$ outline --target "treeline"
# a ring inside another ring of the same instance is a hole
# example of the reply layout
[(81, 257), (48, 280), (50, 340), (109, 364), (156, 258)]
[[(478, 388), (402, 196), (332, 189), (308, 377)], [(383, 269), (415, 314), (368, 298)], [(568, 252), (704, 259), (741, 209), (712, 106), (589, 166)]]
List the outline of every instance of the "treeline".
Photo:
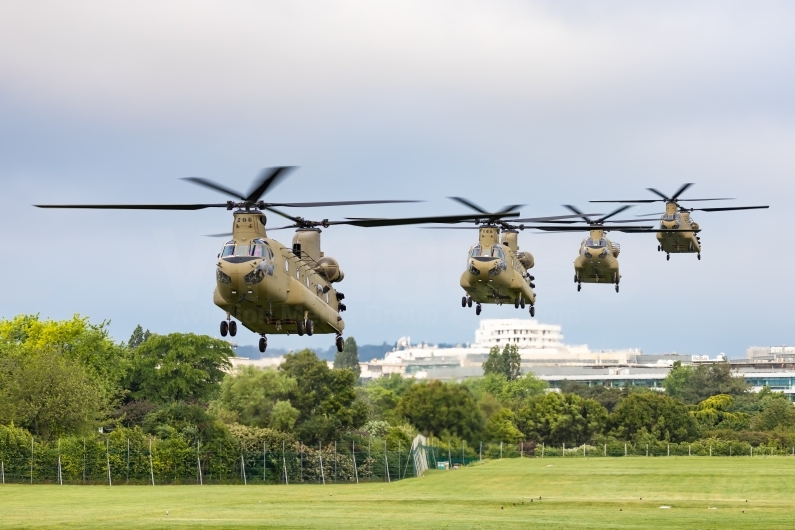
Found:
[[(417, 432), (433, 437), (438, 448), (466, 458), (479, 457), (479, 443), (487, 444), (484, 457), (495, 456), (499, 446), (507, 453), (537, 450), (539, 446), (554, 452), (563, 446), (615, 453), (626, 445), (636, 454), (648, 445), (654, 451), (698, 447), (741, 452), (751, 446), (787, 451), (795, 445), (795, 409), (785, 395), (768, 390), (752, 393), (743, 379), (732, 377), (728, 364), (685, 366), (677, 364), (665, 380), (665, 393), (641, 388), (607, 388), (568, 383), (558, 393), (530, 374), (521, 376), (519, 352), (513, 346), (493, 350), (484, 366), (486, 376), (461, 382), (419, 381), (395, 375), (360, 384), (355, 340), (349, 337), (332, 370), (309, 349), (287, 355), (279, 369), (261, 370), (248, 367), (229, 374), (234, 352), (225, 341), (192, 334), (155, 335), (138, 327), (127, 342), (117, 343), (108, 335), (106, 322), (95, 324), (80, 316), (64, 321), (51, 321), (28, 315), (0, 321), (0, 425), (0, 444), (31, 435), (50, 452), (56, 443), (75, 444), (84, 438), (110, 446), (132, 438), (140, 446), (149, 439), (161, 448), (178, 447), (188, 468), (203, 451), (217, 451), (229, 460), (249, 451), (302, 453), (337, 446), (340, 453), (351, 447), (376, 447), (386, 451), (406, 451)], [(107, 440), (97, 433), (100, 428), (111, 435)]]

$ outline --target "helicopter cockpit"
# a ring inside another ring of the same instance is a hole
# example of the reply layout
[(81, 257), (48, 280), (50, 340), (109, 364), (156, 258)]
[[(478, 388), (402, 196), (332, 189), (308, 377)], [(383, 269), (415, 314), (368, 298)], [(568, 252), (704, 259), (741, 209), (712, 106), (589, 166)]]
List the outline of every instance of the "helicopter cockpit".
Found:
[(587, 258), (598, 257), (602, 258), (606, 257), (608, 253), (607, 244), (607, 240), (603, 238), (596, 239), (592, 238), (587, 238), (582, 249), (582, 255)]
[(226, 242), (219, 257), (224, 259), (231, 260), (228, 258), (245, 258), (240, 261), (249, 261), (249, 259), (263, 258), (269, 260), (273, 260), (274, 254), (267, 242), (260, 239), (253, 239), (251, 243), (239, 244), (232, 240)]
[(662, 228), (667, 228), (676, 229), (680, 227), (680, 221), (681, 217), (678, 212), (671, 214), (665, 213), (661, 218), (661, 224)]
[(491, 247), (483, 247), (480, 245), (475, 245), (470, 249), (469, 256), (471, 258), (477, 259), (479, 261), (489, 261), (496, 258), (496, 259), (505, 260), (505, 255), (504, 251), (500, 245), (494, 245)]

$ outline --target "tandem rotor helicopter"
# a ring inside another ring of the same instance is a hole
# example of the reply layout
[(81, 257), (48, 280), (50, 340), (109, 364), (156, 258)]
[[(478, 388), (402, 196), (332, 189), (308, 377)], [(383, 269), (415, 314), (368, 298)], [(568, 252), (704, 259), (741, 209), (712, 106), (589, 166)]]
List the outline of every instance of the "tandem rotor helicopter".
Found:
[[(336, 334), (336, 348), (342, 352), (344, 322), (339, 314), (345, 311), (344, 294), (336, 290), (333, 285), (343, 280), (344, 275), (337, 261), (323, 253), (320, 246), (320, 228), (336, 224), (369, 226), (366, 221), (309, 221), (282, 213), (275, 207), (316, 207), (414, 202), (418, 201), (385, 200), (273, 203), (263, 201), (262, 197), (294, 168), (277, 167), (264, 170), (246, 195), (200, 177), (184, 179), (235, 198), (224, 203), (206, 204), (104, 204), (82, 205), (34, 205), (40, 208), (58, 208), (189, 211), (210, 208), (224, 208), (232, 212), (232, 231), (217, 257), (216, 270), (216, 285), (212, 301), (227, 314), (220, 326), (221, 336), (237, 334), (236, 318), (245, 327), (260, 335), (259, 350), (263, 353), (267, 347), (267, 334)], [(297, 228), (291, 248), (267, 236), (265, 210), (290, 219), (295, 223), (285, 228)]]
[(666, 259), (670, 260), (670, 253), (695, 253), (700, 261), (702, 246), (699, 238), (696, 234), (700, 229), (699, 225), (692, 220), (690, 215), (693, 211), (712, 212), (739, 210), (766, 209), (770, 206), (750, 206), (706, 208), (685, 208), (678, 203), (683, 201), (692, 202), (727, 200), (734, 200), (729, 198), (684, 199), (678, 198), (694, 183), (685, 183), (670, 197), (653, 188), (646, 189), (661, 198), (655, 199), (625, 200), (606, 200), (588, 201), (592, 203), (633, 203), (637, 204), (663, 202), (665, 203), (665, 213), (644, 214), (643, 216), (660, 216), (660, 228), (657, 232), (658, 245), (657, 250), (666, 253)]

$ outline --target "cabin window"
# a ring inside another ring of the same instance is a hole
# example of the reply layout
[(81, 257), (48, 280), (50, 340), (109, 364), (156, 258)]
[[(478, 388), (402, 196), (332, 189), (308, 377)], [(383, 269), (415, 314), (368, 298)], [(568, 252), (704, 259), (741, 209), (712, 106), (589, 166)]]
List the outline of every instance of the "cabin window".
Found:
[(289, 260), (285, 260), (284, 265), (285, 263), (285, 272), (289, 272)]

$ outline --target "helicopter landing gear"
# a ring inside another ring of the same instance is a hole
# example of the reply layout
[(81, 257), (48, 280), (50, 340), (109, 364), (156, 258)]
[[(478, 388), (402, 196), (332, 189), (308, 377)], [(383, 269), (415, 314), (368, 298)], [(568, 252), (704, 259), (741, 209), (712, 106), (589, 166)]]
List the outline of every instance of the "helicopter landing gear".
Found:
[(220, 333), (222, 337), (226, 337), (228, 333), (229, 329), (229, 326), (227, 321), (222, 321), (220, 325)]
[(314, 332), (314, 324), (312, 320), (308, 319), (307, 318), (304, 322), (304, 326), (306, 333), (308, 336), (312, 336)]
[(523, 310), (524, 309), (526, 304), (525, 305), (525, 300), (524, 298), (520, 298), (520, 306)]
[(579, 281), (577, 274), (575, 274), (574, 277), (574, 283), (578, 283)]
[(577, 285), (577, 290), (578, 292), (581, 291), (581, 285), (579, 282)]
[(661, 245), (658, 245), (658, 252), (662, 251), (662, 249)]
[(336, 337), (335, 344), (338, 352), (342, 352), (344, 348), (344, 341), (343, 336), (339, 335)]
[(669, 262), (670, 258), (670, 254), (667, 254), (666, 256), (666, 260), (668, 260)]
[(465, 296), (463, 297), (462, 298), (462, 307), (467, 307), (467, 297)]
[(267, 339), (265, 336), (261, 336), (259, 340), (259, 349), (260, 353), (264, 353), (266, 351), (267, 347)]
[(699, 254), (701, 253), (697, 254), (697, 259), (700, 260), (701, 260), (701, 255)]
[(617, 283), (615, 286), (615, 290), (618, 294), (619, 290), (619, 286)]
[(298, 320), (296, 323), (296, 327), (297, 331), (296, 331), (299, 336), (303, 336), (305, 331), (305, 326), (304, 328), (305, 322), (302, 320)]
[(471, 308), (472, 306), (473, 301), (471, 297), (472, 296), (467, 296), (467, 307)]
[(517, 310), (520, 306), (520, 298), (516, 298), (514, 301), (515, 307)]
[(531, 317), (534, 317), (535, 315), (535, 308), (534, 306), (530, 306), (529, 312)]
[(236, 336), (237, 329), (237, 325), (235, 321), (230, 321), (228, 324), (229, 335), (233, 337)]
[(482, 310), (482, 308), (481, 304), (478, 303), (476, 306), (476, 315), (480, 315)]

